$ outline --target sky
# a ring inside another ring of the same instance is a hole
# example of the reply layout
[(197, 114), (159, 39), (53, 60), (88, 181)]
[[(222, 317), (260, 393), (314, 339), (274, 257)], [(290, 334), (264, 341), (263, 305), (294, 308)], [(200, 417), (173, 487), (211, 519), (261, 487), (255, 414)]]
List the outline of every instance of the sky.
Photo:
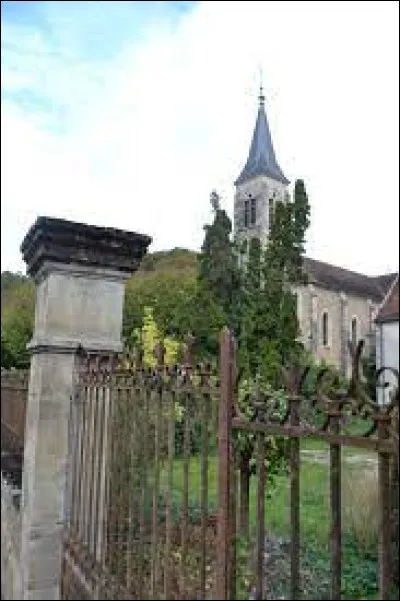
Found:
[(257, 110), (261, 68), (266, 98), (266, 108), (277, 158), (288, 179), (304, 178), (311, 206), (311, 224), (307, 237), (308, 256), (371, 275), (399, 270), (399, 5), (397, 1), (246, 2), (1, 1), (1, 270), (25, 271), (19, 249), (25, 233), (39, 214), (145, 233), (153, 237), (151, 251), (179, 247), (199, 249), (204, 235), (203, 225), (211, 220), (210, 193), (213, 188), (220, 192), (223, 207), (233, 216), (234, 183), (247, 157)]

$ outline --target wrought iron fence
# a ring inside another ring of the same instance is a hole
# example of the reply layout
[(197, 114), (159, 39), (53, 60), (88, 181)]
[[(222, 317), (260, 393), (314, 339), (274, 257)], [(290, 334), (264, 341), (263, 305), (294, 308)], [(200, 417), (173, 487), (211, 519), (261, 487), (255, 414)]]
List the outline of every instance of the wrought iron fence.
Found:
[(164, 366), (164, 348), (159, 344), (156, 349), (157, 365), (155, 369), (146, 369), (141, 362), (141, 357), (103, 358), (82, 357), (76, 394), (72, 404), (70, 431), (71, 444), (69, 490), (69, 512), (67, 523), (63, 586), (63, 599), (73, 599), (88, 595), (93, 599), (159, 599), (212, 598), (215, 585), (216, 537), (216, 507), (208, 495), (211, 473), (209, 458), (216, 446), (218, 381), (209, 365), (195, 366), (188, 350), (184, 364), (177, 366)]
[(25, 418), (28, 390), (29, 370), (16, 370), (10, 371), (2, 370), (1, 375), (1, 421), (2, 451), (14, 452), (22, 454), (24, 446)]
[[(283, 370), (286, 394), (284, 412), (277, 414), (273, 399), (261, 392), (252, 396), (250, 414), (241, 415), (237, 402), (238, 383), (234, 339), (228, 330), (222, 332), (218, 369), (194, 364), (192, 342), (188, 345), (183, 364), (176, 366), (165, 366), (163, 344), (155, 348), (157, 364), (153, 370), (143, 367), (141, 354), (119, 358), (81, 357), (75, 397), (72, 402), (70, 428), (70, 456), (62, 599), (235, 599), (240, 561), (237, 556), (240, 522), (238, 507), (238, 466), (236, 461), (235, 440), (239, 432), (251, 433), (255, 438), (254, 453), (256, 464), (256, 560), (252, 566), (255, 583), (254, 598), (265, 599), (265, 525), (267, 468), (265, 463), (266, 437), (286, 437), (289, 447), (290, 513), (290, 569), (291, 599), (301, 598), (300, 545), (300, 440), (308, 438), (324, 440), (329, 447), (331, 599), (341, 599), (342, 545), (341, 503), (342, 447), (349, 446), (373, 450), (378, 454), (379, 496), (379, 599), (388, 599), (392, 576), (391, 554), (393, 533), (391, 527), (393, 504), (390, 475), (393, 466), (398, 470), (398, 395), (389, 406), (380, 407), (366, 398), (360, 385), (359, 364), (362, 346), (353, 349), (353, 375), (349, 390), (328, 396), (324, 392), (324, 373), (320, 378), (315, 398), (302, 398), (301, 390), (308, 369)], [(359, 433), (352, 433), (350, 426), (353, 419), (358, 419)]]
[[(342, 548), (341, 451), (344, 445), (377, 451), (378, 457), (379, 517), (379, 565), (378, 569), (379, 599), (388, 599), (392, 583), (393, 519), (395, 509), (391, 492), (391, 468), (398, 482), (399, 432), (398, 419), (399, 403), (398, 390), (391, 403), (382, 407), (370, 401), (363, 392), (360, 375), (362, 343), (352, 348), (353, 370), (349, 389), (328, 397), (323, 391), (325, 373), (321, 373), (315, 397), (310, 399), (301, 398), (301, 389), (309, 368), (283, 369), (287, 397), (285, 410), (281, 416), (277, 415), (273, 399), (260, 393), (251, 399), (252, 412), (250, 417), (242, 416), (236, 402), (237, 383), (236, 378), (235, 343), (230, 333), (226, 330), (221, 337), (221, 389), (219, 415), (219, 528), (220, 566), (218, 580), (218, 599), (237, 599), (235, 543), (240, 532), (237, 505), (237, 476), (235, 466), (235, 435), (238, 431), (256, 435), (255, 449), (257, 482), (256, 535), (255, 599), (265, 599), (264, 543), (265, 537), (265, 486), (266, 482), (265, 449), (265, 436), (287, 437), (289, 444), (290, 518), (290, 599), (301, 599), (300, 549), (300, 440), (308, 438), (323, 440), (329, 445), (329, 473), (331, 534), (330, 539), (331, 574), (330, 599), (341, 599)], [(351, 433), (351, 421), (356, 419), (361, 433)], [(377, 374), (377, 382), (381, 374), (381, 369)]]

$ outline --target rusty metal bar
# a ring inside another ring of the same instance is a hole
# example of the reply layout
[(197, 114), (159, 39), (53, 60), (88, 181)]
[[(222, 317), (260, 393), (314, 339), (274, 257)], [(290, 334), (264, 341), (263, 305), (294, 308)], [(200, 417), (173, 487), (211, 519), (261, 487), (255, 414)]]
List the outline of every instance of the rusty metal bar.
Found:
[(76, 389), (71, 397), (68, 427), (68, 456), (67, 479), (67, 487), (66, 485), (67, 494), (66, 499), (67, 499), (65, 527), (73, 528), (73, 508), (74, 488), (75, 484), (73, 476), (76, 469), (76, 454), (77, 430), (76, 409), (74, 397), (76, 394)]
[(174, 466), (175, 418), (175, 400), (173, 392), (169, 392), (168, 405), (168, 470), (167, 483), (166, 506), (166, 553), (164, 563), (164, 591), (165, 599), (170, 599), (171, 592), (172, 572), (172, 539), (173, 517), (172, 513), (173, 493), (173, 472)]
[(124, 496), (124, 489), (127, 484), (127, 475), (125, 472), (127, 457), (126, 441), (129, 440), (127, 429), (126, 408), (128, 400), (128, 391), (120, 389), (118, 385), (120, 378), (118, 378), (117, 383), (118, 414), (117, 430), (115, 434), (117, 441), (117, 465), (115, 466), (117, 477), (117, 486), (116, 488), (118, 500), (116, 511), (117, 522), (116, 527), (116, 546), (117, 556), (116, 571), (120, 582), (125, 577), (125, 571), (122, 559), (124, 558), (124, 542), (123, 538), (126, 520), (126, 506)]
[(220, 343), (220, 398), (218, 432), (218, 527), (217, 550), (218, 558), (217, 591), (217, 599), (224, 600), (230, 599), (229, 574), (231, 550), (231, 542), (230, 489), (231, 427), (234, 384), (233, 378), (234, 370), (234, 349), (232, 335), (226, 327), (221, 334)]
[(145, 590), (146, 576), (146, 572), (145, 565), (147, 556), (146, 507), (149, 497), (148, 467), (148, 463), (150, 459), (149, 451), (148, 447), (150, 418), (149, 411), (149, 392), (145, 388), (141, 391), (139, 387), (136, 392), (143, 397), (143, 422), (140, 426), (143, 433), (143, 461), (140, 467), (141, 475), (140, 508), (140, 547), (142, 554), (142, 561), (140, 567), (140, 573), (138, 574), (139, 586), (139, 598), (143, 599), (148, 598), (148, 591)]
[(91, 488), (91, 476), (93, 459), (92, 454), (93, 430), (93, 419), (94, 415), (93, 410), (94, 405), (93, 400), (95, 390), (95, 386), (92, 385), (89, 389), (88, 400), (88, 419), (86, 432), (85, 451), (84, 474), (85, 474), (84, 485), (83, 510), (83, 540), (88, 546), (90, 543), (89, 538), (90, 534), (89, 530), (90, 514)]
[(236, 519), (238, 508), (239, 474), (234, 455), (234, 451), (232, 443), (232, 431), (231, 432), (230, 452), (231, 454), (229, 479), (230, 477), (230, 505), (229, 528), (230, 549), (229, 582), (229, 599), (236, 599), (237, 595), (237, 529), (239, 524), (237, 523)]
[(111, 417), (109, 434), (110, 452), (110, 476), (108, 484), (109, 506), (107, 525), (107, 556), (108, 566), (110, 570), (114, 569), (116, 546), (116, 534), (118, 522), (118, 475), (118, 441), (119, 437), (117, 432), (118, 420), (119, 404), (117, 383), (114, 377), (113, 385), (110, 392), (110, 406)]
[[(291, 534), (290, 561), (291, 559), (291, 598), (295, 600), (300, 598), (300, 446), (300, 442), (298, 438), (291, 438), (289, 443), (290, 445), (290, 455), (289, 459), (290, 467), (290, 512)], [(295, 396), (289, 399), (290, 407), (290, 420), (291, 426), (296, 427), (299, 422), (298, 400)]]
[(156, 409), (154, 439), (154, 472), (153, 493), (152, 516), (152, 528), (151, 551), (151, 571), (150, 598), (156, 599), (158, 595), (157, 590), (159, 575), (159, 566), (158, 531), (158, 499), (159, 493), (160, 471), (161, 424), (162, 414), (162, 400), (160, 392), (156, 390), (155, 395)]
[(85, 385), (81, 399), (82, 405), (82, 425), (80, 433), (80, 452), (79, 471), (77, 475), (78, 481), (77, 510), (77, 521), (79, 536), (83, 538), (83, 517), (85, 476), (85, 460), (87, 429), (87, 413), (88, 409), (87, 407), (90, 387), (86, 386)]
[(263, 600), (264, 566), (265, 542), (265, 491), (266, 481), (265, 458), (265, 448), (263, 435), (260, 432), (257, 436), (257, 446), (256, 450), (257, 464), (257, 474), (258, 478), (257, 491), (257, 571), (256, 589), (255, 598), (259, 600)]
[(105, 386), (102, 386), (100, 395), (101, 401), (101, 421), (99, 441), (99, 464), (98, 466), (99, 476), (97, 502), (97, 512), (98, 518), (96, 542), (96, 558), (99, 563), (103, 565), (104, 557), (104, 543), (106, 527), (106, 514), (107, 508), (106, 489), (107, 473), (109, 472), (108, 455), (107, 437), (109, 426), (109, 404), (108, 400), (109, 392)]
[(115, 567), (115, 560), (117, 549), (118, 515), (119, 495), (119, 443), (120, 435), (118, 431), (119, 421), (119, 397), (118, 382), (114, 378), (113, 397), (113, 419), (111, 428), (112, 462), (110, 466), (111, 471), (109, 488), (110, 496), (110, 510), (109, 531), (108, 529), (109, 541), (108, 547), (110, 562), (110, 570), (113, 571)]
[[(231, 551), (229, 573), (229, 587), (230, 594), (229, 599), (236, 599), (237, 595), (237, 533), (239, 528), (240, 522), (237, 520), (238, 516), (239, 505), (238, 501), (239, 495), (239, 473), (237, 467), (237, 463), (234, 454), (234, 450), (231, 445), (231, 453), (232, 455), (230, 471), (230, 505), (231, 509), (229, 527), (229, 535), (231, 542)], [(231, 439), (232, 437), (232, 430), (231, 432)]]
[(96, 392), (96, 414), (95, 429), (96, 443), (95, 448), (96, 452), (96, 456), (94, 468), (94, 487), (95, 491), (93, 505), (93, 518), (92, 522), (93, 540), (93, 552), (96, 558), (98, 557), (98, 540), (102, 526), (100, 519), (101, 518), (100, 501), (102, 476), (101, 471), (102, 454), (103, 446), (103, 437), (105, 421), (104, 416), (104, 406), (103, 389), (99, 385)]
[[(341, 600), (341, 447), (337, 444), (330, 444), (330, 496), (331, 518), (331, 533), (330, 537), (331, 555), (331, 599), (337, 600)], [(330, 418), (330, 428), (332, 433), (339, 434), (340, 430), (340, 410), (334, 409), (329, 412)]]
[(96, 493), (97, 492), (95, 487), (96, 477), (98, 474), (97, 453), (98, 433), (98, 408), (99, 388), (97, 384), (93, 389), (92, 404), (92, 413), (90, 437), (90, 463), (89, 484), (88, 507), (87, 532), (87, 537), (89, 549), (91, 553), (95, 554), (95, 531), (97, 523), (97, 517), (95, 509)]
[(190, 449), (190, 396), (188, 392), (185, 396), (184, 417), (183, 459), (183, 478), (182, 501), (182, 524), (181, 533), (182, 555), (182, 573), (181, 575), (182, 591), (186, 591), (187, 585), (187, 564), (188, 542), (188, 526), (189, 514), (188, 510), (189, 492)]
[(301, 438), (305, 439), (309, 438), (323, 440), (329, 443), (368, 449), (391, 453), (396, 452), (396, 441), (393, 439), (382, 439), (341, 434), (337, 435), (324, 431), (318, 431), (298, 426), (286, 426), (277, 424), (256, 422), (249, 422), (241, 418), (234, 418), (232, 421), (232, 428), (256, 433), (261, 432), (272, 435), (285, 436), (293, 438)]
[[(132, 391), (132, 386), (130, 386), (126, 398), (124, 410), (125, 418), (125, 435), (123, 440), (124, 448), (126, 455), (126, 468), (124, 465), (125, 481), (123, 491), (124, 517), (122, 534), (123, 550), (126, 563), (125, 570), (125, 585), (126, 591), (130, 591), (132, 583), (136, 582), (133, 576), (136, 563), (136, 556), (134, 549), (136, 530), (136, 522), (138, 514), (137, 452), (135, 436), (136, 432), (136, 422), (134, 413), (135, 401)], [(131, 382), (130, 376), (127, 376), (127, 382)]]
[(109, 562), (109, 530), (112, 517), (111, 507), (112, 497), (111, 479), (113, 464), (113, 442), (114, 404), (114, 387), (111, 382), (109, 386), (104, 388), (105, 411), (106, 417), (105, 433), (103, 449), (104, 449), (104, 460), (102, 468), (104, 471), (104, 490), (102, 502), (103, 518), (103, 538), (101, 548), (101, 563), (104, 570)]
[(201, 444), (200, 467), (200, 499), (201, 521), (201, 547), (200, 570), (200, 599), (205, 599), (206, 591), (206, 537), (208, 521), (208, 463), (209, 443), (208, 430), (209, 408), (210, 399), (208, 395), (201, 397)]
[(126, 587), (128, 592), (132, 594), (132, 586), (137, 585), (136, 568), (137, 565), (135, 540), (136, 536), (136, 522), (139, 512), (137, 474), (136, 470), (138, 466), (137, 459), (137, 438), (138, 434), (136, 417), (135, 412), (140, 411), (140, 406), (136, 401), (134, 388), (129, 389), (131, 393), (127, 399), (127, 410), (126, 423), (129, 430), (127, 439), (130, 449), (129, 466), (127, 475), (128, 492), (127, 490), (128, 532), (126, 547), (126, 559), (127, 563), (126, 570)]
[[(381, 451), (378, 456), (378, 476), (379, 498), (379, 537), (378, 546), (379, 568), (379, 599), (384, 600), (390, 599), (391, 573), (391, 560), (390, 556), (391, 550), (391, 542), (390, 519), (391, 515), (390, 500), (390, 455)], [(385, 439), (388, 435), (387, 428), (390, 418), (382, 416), (378, 423), (378, 435), (381, 440)]]
[(79, 382), (71, 404), (72, 425), (74, 434), (73, 447), (72, 451), (73, 455), (73, 460), (71, 473), (69, 475), (72, 481), (71, 486), (71, 504), (70, 515), (71, 525), (75, 533), (78, 526), (78, 512), (79, 476), (81, 445), (82, 413), (81, 395), (82, 397), (82, 388)]

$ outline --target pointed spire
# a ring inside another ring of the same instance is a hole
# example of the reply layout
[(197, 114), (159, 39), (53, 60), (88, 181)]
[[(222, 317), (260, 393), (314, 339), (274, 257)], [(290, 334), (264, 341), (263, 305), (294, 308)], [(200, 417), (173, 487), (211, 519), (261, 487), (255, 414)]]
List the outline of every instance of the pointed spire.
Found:
[(289, 183), (278, 164), (276, 159), (265, 109), (265, 96), (261, 78), (260, 84), (259, 103), (258, 114), (248, 157), (247, 161), (238, 179), (236, 180), (235, 185), (240, 184), (259, 175), (265, 175), (286, 185)]

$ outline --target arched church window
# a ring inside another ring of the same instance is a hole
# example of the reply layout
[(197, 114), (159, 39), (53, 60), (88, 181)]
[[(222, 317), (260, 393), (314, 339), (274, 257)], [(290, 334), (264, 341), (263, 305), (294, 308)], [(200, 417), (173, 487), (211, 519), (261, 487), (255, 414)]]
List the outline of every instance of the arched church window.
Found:
[(256, 223), (256, 200), (255, 198), (251, 198), (250, 203), (250, 221), (251, 225), (255, 225)]
[(249, 200), (245, 200), (244, 205), (244, 226), (247, 227), (249, 226), (250, 220), (250, 202)]
[(328, 312), (324, 311), (322, 315), (322, 343), (325, 348), (329, 345), (329, 321)]
[(274, 198), (270, 198), (269, 201), (269, 221), (271, 222), (274, 209)]
[(357, 329), (357, 318), (355, 317), (353, 317), (351, 321), (351, 341), (353, 345), (356, 345), (357, 343), (358, 334)]

